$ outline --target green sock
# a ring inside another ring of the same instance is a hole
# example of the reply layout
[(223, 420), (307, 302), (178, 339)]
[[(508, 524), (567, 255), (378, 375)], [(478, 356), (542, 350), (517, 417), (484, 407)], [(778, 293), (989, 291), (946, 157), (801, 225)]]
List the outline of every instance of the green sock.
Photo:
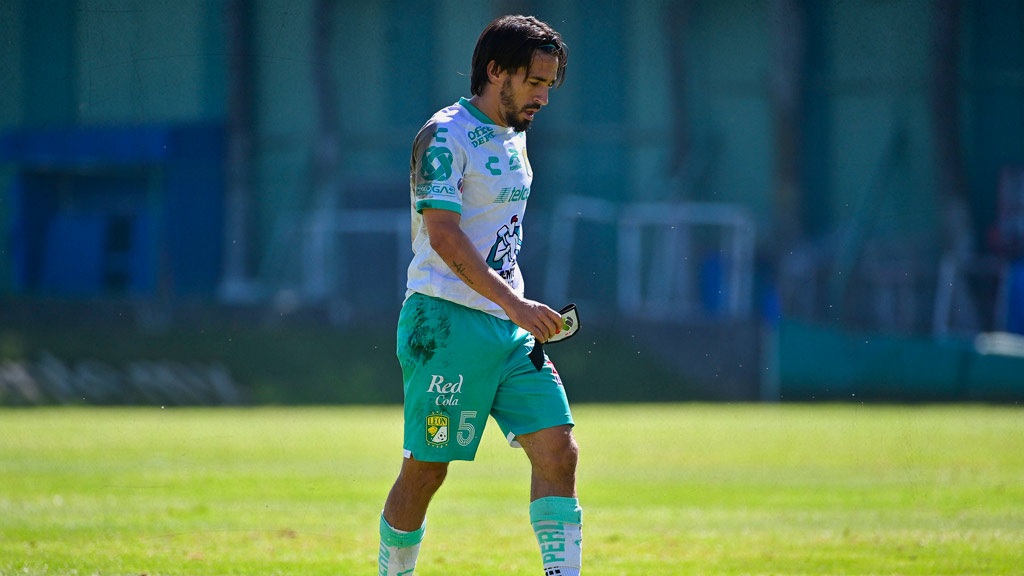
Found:
[(530, 519), (541, 550), (543, 566), (546, 575), (577, 576), (580, 572), (581, 567), (582, 545), (581, 523), (582, 511), (577, 498), (553, 497), (546, 497), (533, 501), (530, 506)]
[(415, 531), (407, 532), (395, 529), (386, 521), (382, 512), (380, 525), (379, 576), (412, 576), (425, 530), (425, 524)]

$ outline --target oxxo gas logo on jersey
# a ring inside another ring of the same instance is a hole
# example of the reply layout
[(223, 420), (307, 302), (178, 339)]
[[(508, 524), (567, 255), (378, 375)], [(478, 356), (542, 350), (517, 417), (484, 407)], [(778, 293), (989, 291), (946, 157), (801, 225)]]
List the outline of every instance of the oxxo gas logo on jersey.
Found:
[(416, 186), (415, 191), (416, 198), (425, 198), (431, 196), (455, 196), (456, 192), (454, 187), (452, 185), (431, 183), (423, 183)]
[(461, 393), (464, 379), (462, 374), (460, 374), (457, 382), (446, 382), (444, 377), (440, 375), (432, 375), (431, 381), (426, 392), (438, 394), (434, 402), (436, 406), (455, 406), (459, 405), (459, 398), (456, 396)]

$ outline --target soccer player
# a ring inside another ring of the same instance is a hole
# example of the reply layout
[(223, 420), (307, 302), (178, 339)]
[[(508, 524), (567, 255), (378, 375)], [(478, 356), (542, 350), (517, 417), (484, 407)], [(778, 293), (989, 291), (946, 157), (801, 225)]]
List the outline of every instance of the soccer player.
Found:
[(400, 473), (387, 498), (380, 521), (379, 575), (384, 576), (412, 575), (424, 534), (427, 505), (446, 477), (449, 461), (474, 459), (488, 416), (493, 416), (512, 446), (524, 448), (532, 467), (530, 518), (539, 546), (546, 576), (577, 576), (581, 566), (581, 513), (575, 483), (578, 448), (572, 433), (573, 421), (560, 377), (548, 358), (538, 370), (527, 356), (533, 347), (561, 331), (560, 315), (550, 307), (524, 297), (524, 286), (517, 259), (523, 236), (523, 218), (532, 183), (532, 171), (527, 155), (525, 133), (539, 110), (548, 103), (549, 91), (563, 82), (568, 51), (558, 32), (532, 16), (501, 16), (483, 29), (472, 57), (471, 96), (433, 114), (414, 139), (410, 170), (413, 257), (408, 270), (407, 293), (398, 324), (397, 351), (404, 379), (404, 457)]

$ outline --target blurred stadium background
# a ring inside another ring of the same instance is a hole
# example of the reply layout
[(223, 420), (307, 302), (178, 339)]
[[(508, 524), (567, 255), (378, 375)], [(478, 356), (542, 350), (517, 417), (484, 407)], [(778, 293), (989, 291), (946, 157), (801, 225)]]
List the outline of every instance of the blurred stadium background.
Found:
[(392, 340), (409, 250), (408, 158), (412, 137), (431, 113), (468, 93), (470, 56), (479, 31), (498, 14), (534, 13), (562, 32), (571, 50), (567, 80), (530, 131), (530, 157), (536, 173), (521, 260), (530, 294), (556, 307), (575, 300), (585, 322), (582, 336), (551, 351), (577, 401), (721, 400), (1024, 401), (1024, 2), (1015, 0), (757, 1), (649, 0), (461, 1), (197, 0), (3, 0), (0, 8), (0, 404), (97, 403), (183, 404), (397, 402), (402, 394)]

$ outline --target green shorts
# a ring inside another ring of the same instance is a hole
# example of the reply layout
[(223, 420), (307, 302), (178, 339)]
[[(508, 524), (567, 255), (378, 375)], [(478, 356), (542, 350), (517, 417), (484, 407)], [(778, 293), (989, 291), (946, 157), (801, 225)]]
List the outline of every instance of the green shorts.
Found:
[(555, 366), (547, 358), (542, 370), (537, 371), (527, 356), (535, 341), (531, 334), (509, 321), (441, 299), (413, 293), (404, 304), (400, 316), (397, 335), (397, 353), (403, 372), (405, 401), (404, 408), (405, 425), (404, 454), (421, 461), (443, 462), (474, 459), (488, 416), (493, 416), (510, 444), (518, 447), (514, 437), (573, 422), (565, 392)]

